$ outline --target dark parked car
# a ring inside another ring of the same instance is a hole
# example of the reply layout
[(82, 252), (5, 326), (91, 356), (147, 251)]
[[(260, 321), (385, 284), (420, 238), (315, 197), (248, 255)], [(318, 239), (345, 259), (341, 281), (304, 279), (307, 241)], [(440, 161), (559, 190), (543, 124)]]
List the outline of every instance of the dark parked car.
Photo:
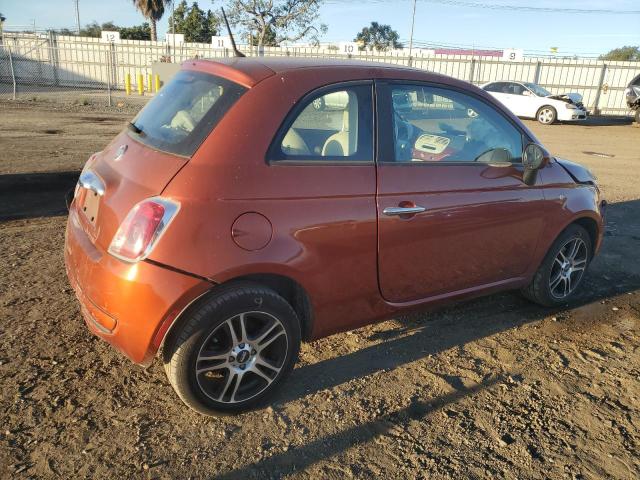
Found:
[(635, 121), (640, 125), (640, 73), (629, 84), (624, 93), (627, 106), (635, 112)]
[(171, 384), (185, 404), (202, 413), (239, 412), (261, 403), (294, 367), (300, 343), (388, 318), (402, 312), (508, 289), (519, 289), (532, 301), (551, 307), (573, 299), (603, 238), (603, 201), (593, 176), (582, 166), (550, 156), (531, 132), (510, 112), (486, 92), (467, 83), (417, 69), (344, 61), (236, 58), (219, 62), (200, 60), (184, 62), (182, 69), (110, 144), (89, 159), (81, 175), (70, 210), (65, 245), (66, 268), (88, 327), (137, 363), (149, 364), (160, 350)]

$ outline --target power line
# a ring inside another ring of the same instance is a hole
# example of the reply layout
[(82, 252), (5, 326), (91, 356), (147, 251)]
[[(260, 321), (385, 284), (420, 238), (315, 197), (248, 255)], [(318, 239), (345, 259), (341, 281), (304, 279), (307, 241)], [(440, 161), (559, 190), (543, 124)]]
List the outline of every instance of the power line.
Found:
[(563, 13), (584, 14), (640, 14), (640, 10), (624, 10), (602, 9), (586, 9), (555, 7), (544, 7), (520, 5), (499, 4), (495, 4), (476, 2), (461, 0), (420, 0), (430, 3), (436, 3), (454, 6), (473, 8), (477, 8), (499, 10), (507, 10), (533, 12)]
[[(640, 10), (591, 9), (575, 8), (553, 7), (545, 7), (509, 4), (499, 4), (469, 1), (463, 0), (418, 0), (425, 3), (433, 3), (455, 7), (474, 8), (523, 12), (540, 13), (559, 13), (582, 14), (611, 14), (640, 15)], [(326, 0), (326, 3), (336, 4), (355, 3), (361, 4), (372, 3), (379, 3), (377, 4), (389, 3), (385, 0)]]

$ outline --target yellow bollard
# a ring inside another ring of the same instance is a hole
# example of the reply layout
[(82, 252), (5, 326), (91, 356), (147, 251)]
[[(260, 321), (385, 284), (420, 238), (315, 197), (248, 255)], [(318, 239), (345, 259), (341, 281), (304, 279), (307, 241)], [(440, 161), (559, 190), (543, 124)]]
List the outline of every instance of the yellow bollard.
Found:
[(131, 93), (131, 77), (130, 73), (126, 73), (125, 78), (125, 89), (126, 95), (130, 95)]
[(154, 77), (155, 83), (155, 92), (158, 92), (160, 88), (160, 78), (158, 74), (157, 73)]
[(152, 75), (148, 73), (147, 78), (147, 91), (152, 94), (153, 90)]
[(137, 87), (139, 95), (143, 95), (144, 93), (144, 81), (142, 73), (138, 73), (137, 78)]

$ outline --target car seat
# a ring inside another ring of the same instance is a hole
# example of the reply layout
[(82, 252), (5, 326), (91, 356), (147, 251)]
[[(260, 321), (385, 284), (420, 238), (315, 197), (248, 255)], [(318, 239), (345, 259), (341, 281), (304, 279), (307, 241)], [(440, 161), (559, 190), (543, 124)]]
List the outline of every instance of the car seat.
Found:
[(322, 149), (322, 156), (348, 156), (352, 155), (356, 152), (357, 148), (358, 114), (358, 107), (356, 94), (348, 91), (349, 99), (347, 106), (343, 112), (343, 116), (342, 127), (340, 131), (332, 135), (326, 140)]

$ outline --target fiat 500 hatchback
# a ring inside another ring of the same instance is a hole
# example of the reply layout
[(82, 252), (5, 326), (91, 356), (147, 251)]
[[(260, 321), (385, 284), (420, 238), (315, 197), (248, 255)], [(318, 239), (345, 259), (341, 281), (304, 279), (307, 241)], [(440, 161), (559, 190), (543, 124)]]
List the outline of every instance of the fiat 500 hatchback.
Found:
[(206, 414), (241, 411), (262, 403), (292, 369), (301, 343), (381, 320), (403, 311), (507, 289), (521, 289), (526, 297), (545, 306), (564, 304), (574, 296), (602, 239), (604, 204), (593, 176), (580, 165), (551, 157), (529, 130), (489, 94), (467, 83), (421, 70), (365, 63), (278, 59), (232, 59), (222, 62), (190, 60), (107, 147), (90, 158), (81, 174), (70, 209), (65, 246), (66, 269), (88, 328), (137, 363), (148, 365), (160, 350), (170, 383), (187, 406)]

